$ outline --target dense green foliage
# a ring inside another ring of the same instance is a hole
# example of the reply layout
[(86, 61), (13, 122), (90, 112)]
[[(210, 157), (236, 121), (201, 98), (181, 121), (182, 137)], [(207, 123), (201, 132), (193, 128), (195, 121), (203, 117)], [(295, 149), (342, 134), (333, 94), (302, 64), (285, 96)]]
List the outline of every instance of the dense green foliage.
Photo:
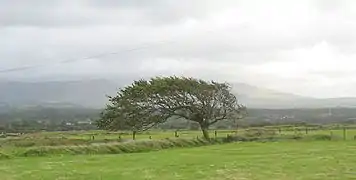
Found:
[(198, 123), (202, 131), (205, 138), (209, 138), (208, 128), (219, 121), (230, 119), (241, 119), (245, 114), (246, 108), (238, 103), (237, 98), (230, 91), (229, 85), (225, 83), (209, 82), (193, 78), (165, 77), (158, 77), (148, 80), (144, 80), (134, 81), (132, 85), (126, 87), (120, 90), (116, 96), (108, 98), (110, 103), (102, 113), (101, 118), (98, 122), (98, 127), (103, 129), (112, 130), (120, 130), (124, 128), (131, 128), (132, 132), (144, 131), (156, 125), (164, 122), (173, 117), (181, 118)]

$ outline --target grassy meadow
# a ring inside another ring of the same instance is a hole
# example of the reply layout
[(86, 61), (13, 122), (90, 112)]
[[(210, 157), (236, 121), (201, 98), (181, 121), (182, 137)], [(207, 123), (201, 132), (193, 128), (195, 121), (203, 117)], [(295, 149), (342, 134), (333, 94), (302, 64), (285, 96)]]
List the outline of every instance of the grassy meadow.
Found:
[[(294, 179), (356, 179), (356, 139), (356, 130), (349, 128), (344, 133), (343, 128), (331, 130), (327, 128), (316, 129), (301, 127), (265, 127), (262, 135), (255, 129), (241, 129), (237, 131), (227, 130), (218, 130), (216, 139), (223, 139), (229, 136), (253, 137), (258, 136), (288, 137), (292, 135), (303, 139), (270, 140), (259, 142), (234, 142), (216, 141), (216, 143), (209, 143), (199, 140), (201, 136), (201, 131), (178, 131), (179, 137), (175, 137), (175, 131), (149, 131), (137, 135), (137, 140), (133, 142), (131, 132), (80, 131), (74, 132), (44, 132), (20, 135), (12, 137), (0, 138), (0, 180), (75, 179), (129, 179), (178, 179), (182, 180), (199, 179), (222, 179), (226, 180), (245, 179), (281, 179), (285, 180)], [(215, 131), (211, 130), (210, 136), (215, 139)], [(29, 151), (31, 156), (27, 157), (22, 155)]]
[(50, 157), (17, 158), (0, 161), (0, 176), (2, 180), (18, 180), (22, 179), (31, 180), (50, 179), (97, 180), (101, 179), (110, 180), (129, 180), (133, 179), (138, 180), (172, 180), (176, 179), (183, 180), (208, 179), (215, 180), (259, 179), (264, 180), (321, 179), (319, 180), (332, 179), (338, 179), (343, 180), (356, 178), (356, 143), (352, 141), (322, 141), (308, 142), (300, 141), (292, 142), (285, 141), (281, 142), (247, 142), (191, 148), (165, 150), (153, 152), (133, 154), (111, 155), (62, 156)]

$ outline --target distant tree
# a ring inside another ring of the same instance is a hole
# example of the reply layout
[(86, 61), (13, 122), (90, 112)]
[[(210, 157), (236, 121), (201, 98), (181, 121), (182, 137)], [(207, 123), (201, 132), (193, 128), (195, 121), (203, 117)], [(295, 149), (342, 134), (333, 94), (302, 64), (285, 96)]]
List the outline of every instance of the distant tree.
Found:
[(239, 119), (243, 117), (246, 111), (245, 107), (238, 103), (237, 99), (230, 91), (230, 86), (226, 83), (208, 82), (201, 80), (192, 78), (178, 77), (159, 77), (153, 78), (147, 81), (143, 80), (136, 81), (131, 85), (121, 89), (115, 97), (109, 97), (110, 103), (103, 112), (98, 124), (99, 128), (112, 130), (116, 130), (120, 128), (129, 127), (135, 132), (145, 130), (157, 124), (165, 122), (169, 117), (177, 117), (198, 123), (205, 138), (209, 140), (209, 135), (208, 130), (211, 125), (219, 121), (227, 119)]

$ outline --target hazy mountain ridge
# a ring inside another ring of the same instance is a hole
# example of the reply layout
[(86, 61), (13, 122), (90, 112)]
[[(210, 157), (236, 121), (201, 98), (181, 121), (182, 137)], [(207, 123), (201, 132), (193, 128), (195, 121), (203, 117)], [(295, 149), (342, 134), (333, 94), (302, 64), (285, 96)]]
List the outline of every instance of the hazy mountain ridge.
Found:
[(118, 86), (113, 83), (109, 81), (105, 80), (87, 80), (85, 81), (62, 81), (40, 82), (0, 82), (0, 104), (5, 104), (13, 106), (40, 105), (57, 106), (71, 106), (69, 105), (78, 106), (80, 105), (90, 107), (102, 107), (106, 102), (106, 95), (114, 94)]
[[(39, 105), (57, 107), (74, 107), (81, 106), (95, 108), (103, 108), (107, 101), (106, 95), (112, 95), (116, 93), (117, 89), (127, 84), (120, 79), (115, 81), (102, 79), (89, 79), (87, 80), (65, 81), (29, 82), (11, 81), (4, 81), (0, 82), (0, 107), (15, 106), (37, 106)], [(251, 108), (285, 109), (288, 108), (312, 108), (335, 107), (356, 107), (356, 98), (339, 98), (321, 99), (305, 97), (292, 94), (284, 93), (268, 89), (260, 88), (246, 84), (240, 83), (232, 83), (233, 91), (237, 96), (240, 102)]]
[(236, 83), (238, 84), (233, 84), (233, 90), (236, 94), (240, 101), (245, 104), (249, 107), (258, 108), (278, 109), (297, 108), (316, 108), (339, 107), (356, 107), (356, 97), (331, 98), (324, 98), (326, 99), (308, 97), (302, 96), (286, 93), (280, 92), (273, 90), (262, 88), (240, 83)]

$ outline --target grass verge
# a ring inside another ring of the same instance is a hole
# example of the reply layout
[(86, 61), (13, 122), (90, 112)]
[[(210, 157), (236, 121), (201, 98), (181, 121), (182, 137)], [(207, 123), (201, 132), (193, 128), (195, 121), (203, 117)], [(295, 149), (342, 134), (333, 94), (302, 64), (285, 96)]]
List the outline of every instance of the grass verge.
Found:
[(220, 144), (236, 142), (249, 142), (253, 141), (262, 142), (287, 141), (295, 140), (318, 141), (322, 140), (323, 141), (328, 140), (339, 139), (328, 135), (312, 135), (308, 136), (292, 135), (284, 135), (282, 136), (258, 136), (254, 137), (250, 136), (228, 136), (224, 138), (218, 138), (209, 140), (201, 139), (187, 139), (181, 138), (173, 139), (149, 140), (142, 140), (126, 142), (102, 143), (87, 145), (74, 145), (52, 146), (39, 146), (27, 148), (22, 151), (18, 151), (9, 155), (0, 152), (0, 159), (7, 159), (13, 156), (22, 157), (44, 156), (65, 155), (82, 155), (105, 154), (112, 154), (135, 153), (154, 151), (156, 151), (165, 149), (178, 148), (197, 147), (216, 144)]
[(33, 156), (38, 156), (59, 155), (68, 154), (73, 155), (96, 154), (113, 154), (132, 153), (136, 153), (154, 151), (165, 149), (180, 147), (197, 147), (207, 145), (222, 143), (219, 139), (209, 141), (201, 139), (163, 139), (161, 140), (154, 140), (138, 141), (134, 141), (122, 143), (107, 143), (92, 145), (68, 146), (46, 146), (29, 148), (25, 151), (16, 156), (26, 156), (24, 157)]

